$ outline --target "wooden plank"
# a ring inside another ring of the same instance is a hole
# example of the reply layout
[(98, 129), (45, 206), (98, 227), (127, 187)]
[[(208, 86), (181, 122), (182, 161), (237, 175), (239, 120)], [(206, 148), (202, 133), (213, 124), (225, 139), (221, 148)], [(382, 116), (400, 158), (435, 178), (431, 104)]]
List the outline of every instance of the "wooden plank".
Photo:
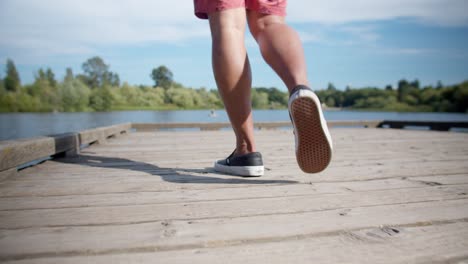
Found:
[[(132, 160), (117, 158), (112, 158), (115, 162), (108, 158), (100, 157), (94, 158), (89, 155), (86, 159), (82, 156), (83, 160), (87, 160), (88, 165), (81, 165), (77, 163), (80, 160), (65, 160), (47, 161), (39, 167), (30, 168), (26, 171), (21, 172), (19, 176), (10, 180), (25, 181), (39, 181), (74, 180), (78, 177), (81, 179), (96, 178), (95, 174), (103, 172), (108, 172), (108, 174), (102, 174), (100, 179), (109, 178), (116, 179), (125, 173), (129, 175), (139, 175), (135, 172), (141, 171), (150, 175), (167, 174), (173, 171), (183, 171), (187, 168), (187, 172), (198, 172), (207, 174), (214, 171), (211, 168), (214, 158), (208, 158), (213, 154), (207, 154), (206, 157), (201, 158), (187, 162), (180, 160), (173, 160), (167, 161), (159, 159), (144, 161), (146, 156), (132, 158)], [(425, 164), (431, 164), (429, 168), (434, 168), (453, 165), (457, 166), (440, 174), (442, 175), (447, 174), (460, 173), (464, 172), (464, 163), (468, 156), (458, 156), (455, 158), (435, 156), (428, 156), (424, 157), (404, 157), (401, 159), (395, 158), (391, 159), (339, 160), (333, 161), (329, 169), (332, 170), (329, 174), (341, 173), (347, 170), (352, 173), (359, 174), (365, 173), (369, 174), (371, 170), (379, 171), (382, 177), (388, 177), (389, 173), (383, 173), (382, 168), (398, 168), (390, 172), (404, 173), (411, 167), (416, 168)], [(299, 172), (296, 162), (293, 157), (273, 157), (269, 156), (264, 158), (264, 163), (268, 171), (264, 177), (271, 177), (279, 173), (283, 173), (284, 177)], [(99, 164), (89, 164), (90, 160), (100, 161), (107, 160)], [(87, 173), (83, 175), (79, 172), (83, 168)], [(97, 169), (92, 171), (89, 167), (94, 167)], [(423, 171), (417, 175), (424, 175)], [(436, 173), (432, 169), (431, 174)], [(327, 174), (327, 171), (320, 173)], [(399, 166), (404, 166), (404, 168), (399, 168)]]
[(0, 171), (10, 169), (35, 160), (63, 153), (70, 155), (76, 155), (79, 151), (79, 144), (88, 144), (100, 139), (104, 140), (111, 136), (116, 136), (127, 131), (131, 128), (131, 124), (129, 122), (128, 124), (124, 124), (106, 127), (84, 131), (78, 134), (74, 133), (67, 133), (33, 138), (8, 141), (4, 141), (0, 142)]
[(339, 120), (335, 121), (327, 121), (327, 125), (331, 128), (338, 127), (357, 127), (374, 128), (378, 127), (378, 125), (383, 121), (379, 120), (345, 120), (337, 121)]
[[(0, 188), (0, 197), (25, 196), (43, 196), (62, 195), (107, 193), (139, 191), (161, 191), (175, 189), (204, 189), (234, 187), (243, 187), (259, 185), (266, 185), (315, 184), (328, 183), (339, 184), (340, 182), (359, 181), (373, 181), (379, 179), (383, 180), (385, 184), (387, 180), (425, 176), (441, 176), (433, 173), (426, 174), (412, 173), (409, 169), (406, 173), (394, 174), (384, 177), (380, 175), (369, 174), (364, 177), (359, 174), (350, 175), (345, 177), (346, 169), (337, 175), (329, 174), (325, 176), (318, 174), (311, 177), (302, 173), (299, 174), (291, 173), (284, 175), (280, 173), (272, 176), (268, 175), (260, 178), (243, 178), (227, 175), (212, 173), (204, 173), (197, 170), (177, 169), (164, 172), (147, 172), (138, 168), (132, 172), (117, 169), (113, 171), (109, 169), (94, 171), (98, 168), (91, 167), (81, 168), (83, 174), (90, 174), (97, 177), (74, 181), (6, 181)], [(466, 174), (457, 174), (453, 175), (447, 174), (442, 177), (459, 177), (466, 179)], [(99, 176), (107, 173), (110, 176), (101, 178)], [(114, 180), (112, 176), (118, 176)]]
[(413, 203), (468, 198), (468, 184), (454, 187), (433, 187), (345, 193), (302, 195), (257, 198), (249, 196), (248, 201), (249, 206), (245, 205), (247, 199), (232, 198), (219, 200), (197, 201), (185, 201), (181, 200), (176, 202), (160, 204), (139, 204), (112, 206), (91, 206), (72, 208), (18, 210), (8, 211), (0, 211), (0, 229), (20, 229), (25, 228), (78, 226), (141, 223), (168, 220), (194, 220), (216, 218), (225, 218), (248, 217), (258, 215), (292, 214), (325, 210), (346, 209), (356, 207), (368, 207), (382, 205), (407, 204)]
[[(274, 260), (279, 259), (270, 253), (284, 245), (286, 249), (308, 244), (310, 239), (334, 238), (329, 245), (330, 252), (348, 248), (359, 248), (359, 253), (354, 254), (358, 263), (376, 245), (378, 250), (393, 249), (392, 254), (401, 248), (387, 239), (375, 241), (383, 232), (392, 238), (409, 238), (420, 252), (393, 259), (425, 262), (438, 252), (444, 255), (441, 261), (463, 259), (459, 241), (467, 241), (465, 232), (456, 232), (454, 226), (468, 222), (468, 168), (465, 161), (468, 156), (468, 134), (374, 129), (332, 129), (335, 146), (335, 156), (330, 168), (320, 174), (308, 175), (301, 173), (295, 161), (292, 130), (256, 131), (257, 144), (264, 155), (267, 173), (263, 178), (247, 179), (214, 173), (211, 168), (213, 160), (221, 158), (233, 147), (234, 139), (232, 131), (133, 133), (121, 140), (111, 140), (105, 145), (94, 145), (81, 152), (81, 159), (57, 159), (20, 171), (15, 178), (0, 183), (0, 261), (15, 260), (35, 261), (82, 260), (90, 255), (97, 255), (91, 260), (109, 263), (114, 258), (123, 262), (133, 255), (149, 261), (149, 254), (174, 263), (174, 256), (182, 256), (176, 260), (183, 260), (184, 252), (212, 252), (208, 256), (221, 258), (234, 247), (241, 246), (251, 254), (240, 257), (272, 255)], [(452, 226), (447, 229), (435, 229), (426, 240), (418, 240), (422, 234), (405, 236), (407, 228), (423, 228), (428, 226)], [(319, 256), (328, 259), (321, 249), (314, 255), (305, 255), (314, 260)], [(431, 252), (431, 247), (439, 246), (439, 239), (446, 242), (439, 251)], [(348, 247), (339, 241), (349, 242)]]
[[(132, 123), (132, 128), (140, 132), (143, 131), (152, 131), (164, 129), (189, 128), (194, 128), (202, 130), (219, 130), (225, 128), (231, 128), (231, 124), (228, 122), (219, 122), (215, 123), (209, 122), (204, 123)], [(381, 120), (359, 120), (353, 121), (343, 120), (341, 121), (328, 121), (327, 123), (329, 127), (370, 127), (374, 128), (378, 126), (381, 122)], [(277, 122), (254, 122), (254, 129), (275, 129), (287, 127), (292, 127), (291, 121), (279, 121)]]
[[(70, 186), (70, 180), (45, 181), (41, 180), (35, 181), (9, 181), (0, 187), (0, 196), (45, 195), (58, 195), (77, 194), (81, 191), (86, 194), (98, 192), (114, 192), (120, 190), (128, 190), (128, 185), (137, 190), (166, 190), (183, 183), (183, 188), (192, 189), (203, 188), (204, 183), (206, 188), (216, 188), (229, 185), (285, 184), (330, 182), (361, 181), (406, 177), (426, 176), (461, 175), (466, 178), (467, 164), (460, 162), (430, 162), (418, 164), (394, 164), (357, 167), (346, 167), (338, 168), (332, 167), (321, 173), (312, 176), (302, 173), (295, 164), (290, 168), (273, 167), (267, 166), (269, 170), (264, 177), (251, 179), (242, 178), (214, 173), (211, 168), (206, 170), (202, 167), (182, 168), (160, 167), (150, 164), (142, 164), (135, 166), (116, 168), (99, 167), (100, 164), (88, 166), (75, 165), (69, 168), (80, 169), (79, 173), (87, 175), (80, 183), (79, 174), (75, 177), (74, 184)], [(36, 174), (37, 177), (47, 177), (47, 172), (43, 174)], [(62, 167), (62, 172), (58, 171), (57, 173), (71, 173)]]
[(124, 252), (131, 252), (137, 250), (156, 251), (201, 248), (207, 246), (221, 246), (260, 242), (292, 240), (301, 237), (307, 237), (330, 232), (342, 232), (347, 230), (371, 228), (379, 226), (415, 226), (429, 224), (433, 222), (458, 221), (465, 221), (468, 217), (468, 206), (467, 199), (460, 200), (429, 202), (353, 208), (291, 214), (269, 215), (263, 215), (248, 217), (173, 221), (169, 220), (138, 224), (118, 225), (67, 227), (9, 230), (0, 230), (0, 261), (37, 257), (79, 254), (104, 254)]
[[(378, 147), (379, 152), (386, 149), (393, 150), (397, 150), (400, 146), (415, 152), (421, 151), (426, 143), (426, 148), (433, 147), (448, 149), (454, 148), (461, 150), (466, 149), (468, 145), (467, 136), (463, 134), (446, 133), (451, 137), (444, 136), (443, 133), (437, 132), (404, 131), (406, 134), (393, 139), (386, 133), (380, 133), (380, 131), (369, 129), (382, 137), (370, 140), (368, 133), (360, 132), (361, 138), (346, 137), (342, 136), (341, 129), (332, 130), (332, 132), (341, 132), (334, 137), (337, 149), (347, 150), (353, 147), (356, 151), (357, 143), (365, 150), (370, 150), (374, 147)], [(135, 152), (138, 149), (155, 151), (156, 153), (166, 151), (174, 151), (177, 146), (182, 146), (188, 150), (196, 149), (204, 151), (220, 149), (228, 152), (227, 148), (233, 147), (234, 139), (232, 132), (224, 131), (219, 131), (220, 137), (208, 132), (194, 132), (190, 133), (178, 132), (171, 136), (166, 133), (133, 133), (125, 145), (121, 142), (116, 142), (112, 145), (98, 148), (103, 151), (109, 150), (110, 151), (116, 147), (122, 148), (122, 150)], [(291, 131), (275, 131), (276, 133), (267, 133), (267, 131), (259, 131), (257, 135), (259, 148), (263, 149), (283, 147), (290, 147), (287, 149), (293, 149), (294, 145), (294, 138)], [(200, 144), (198, 143), (207, 141), (215, 143), (211, 145)], [(356, 135), (356, 131), (344, 129), (344, 130)], [(374, 155), (379, 153), (373, 150)], [(144, 141), (139, 139), (144, 138)]]
[[(453, 175), (451, 176), (440, 176), (418, 177), (403, 179), (398, 178), (381, 180), (350, 182), (341, 182), (325, 183), (319, 182), (311, 184), (265, 185), (242, 185), (237, 187), (232, 185), (216, 186), (216, 188), (184, 189), (175, 188), (171, 190), (159, 191), (149, 187), (142, 189), (137, 187), (143, 186), (152, 186), (143, 182), (139, 184), (122, 183), (120, 192), (111, 192), (113, 188), (109, 190), (101, 188), (90, 190), (92, 193), (82, 193), (66, 195), (23, 196), (0, 198), (0, 210), (17, 210), (41, 208), (48, 209), (82, 207), (149, 204), (155, 204), (185, 202), (194, 202), (241, 199), (246, 200), (250, 198), (264, 198), (326, 194), (386, 190), (392, 190), (418, 188), (423, 188), (429, 186), (450, 186), (456, 190), (458, 185), (468, 184), (468, 177), (461, 175)], [(458, 189), (458, 193), (462, 194), (464, 192)], [(76, 182), (70, 184), (76, 187)]]
[(123, 133), (128, 133), (131, 128), (131, 123), (124, 123), (126, 124), (112, 125), (114, 126), (101, 127), (93, 129), (86, 130), (79, 132), (79, 136), (80, 144), (88, 144), (96, 142), (101, 143), (105, 143), (109, 137), (115, 137)]
[(17, 176), (17, 169), (15, 168), (11, 168), (6, 170), (0, 171), (0, 182), (5, 181), (3, 180), (11, 179), (16, 176)]
[[(359, 150), (359, 155), (342, 147), (344, 142), (340, 141), (335, 143), (336, 150), (333, 162), (346, 160), (350, 163), (359, 160), (371, 159), (374, 160), (387, 159), (390, 157), (399, 157), (403, 160), (407, 157), (417, 157), (429, 160), (424, 157), (434, 155), (450, 157), (451, 153), (460, 154), (467, 149), (466, 136), (462, 137), (452, 133), (448, 133), (453, 134), (456, 141), (451, 145), (445, 146), (440, 144), (428, 143), (425, 141), (420, 144), (409, 143), (404, 141), (398, 144), (380, 140), (383, 145), (375, 145), (371, 144), (367, 146), (359, 144), (361, 148), (357, 149), (353, 146), (355, 150)], [(142, 147), (137, 144), (133, 144), (127, 148), (121, 148), (120, 145), (118, 150), (114, 148), (93, 147), (94, 151), (99, 151), (100, 155), (105, 155), (111, 153), (116, 157), (122, 157), (129, 156), (142, 161), (149, 160), (157, 161), (163, 164), (170, 162), (167, 158), (173, 158), (174, 162), (178, 162), (176, 157), (186, 160), (190, 157), (193, 147), (188, 143), (184, 142), (182, 136), (174, 136), (182, 142), (167, 140), (169, 139), (155, 134), (147, 139), (158, 139), (163, 143), (167, 141), (172, 145), (172, 151), (169, 146), (166, 147), (157, 143), (146, 142), (146, 147)], [(270, 144), (274, 149), (266, 152), (265, 159), (271, 158), (275, 162), (277, 159), (286, 158), (291, 162), (295, 162), (292, 142), (288, 142), (287, 156), (273, 156), (278, 152), (286, 153), (286, 149), (280, 150), (285, 147)], [(201, 155), (197, 156), (196, 160), (206, 156), (206, 162), (211, 164), (214, 159), (225, 155), (227, 147), (221, 147), (217, 151), (213, 151), (214, 149), (199, 150)], [(433, 140), (434, 134), (420, 133), (415, 133), (417, 135), (421, 134), (435, 142), (439, 142), (440, 139)], [(185, 134), (187, 138), (193, 138), (197, 139), (196, 134)], [(146, 154), (142, 155), (140, 154), (151, 150), (151, 155)], [(259, 144), (262, 144), (262, 138), (259, 138)], [(406, 133), (413, 136), (414, 133)], [(458, 153), (453, 151), (458, 149)], [(197, 133), (204, 134), (209, 132)], [(131, 137), (135, 137), (133, 133)], [(401, 148), (400, 152), (397, 148)], [(185, 150), (182, 150), (182, 145)]]
[[(77, 170), (81, 168), (94, 167), (98, 170), (104, 170), (109, 169), (108, 172), (128, 171), (136, 170), (139, 168), (144, 168), (148, 171), (156, 171), (174, 169), (204, 169), (209, 170), (215, 160), (223, 155), (222, 152), (205, 153), (201, 153), (196, 157), (191, 159), (189, 155), (181, 154), (178, 158), (176, 153), (169, 153), (166, 155), (161, 155), (148, 152), (142, 155), (140, 154), (127, 153), (119, 148), (117, 152), (126, 154), (115, 155), (101, 154), (99, 155), (83, 153), (75, 158), (60, 159), (45, 162), (40, 168), (30, 168), (21, 175), (25, 176), (17, 179), (28, 179), (28, 175), (33, 179), (38, 179), (40, 175), (46, 174), (51, 176), (61, 174), (65, 176), (80, 173)], [(353, 158), (341, 157), (337, 152), (329, 168), (338, 171), (347, 169), (356, 172), (372, 169), (386, 169), (391, 168), (396, 172), (400, 172), (410, 168), (417, 169), (422, 166), (426, 167), (420, 172), (427, 171), (433, 169), (438, 170), (447, 166), (447, 170), (442, 174), (455, 173), (463, 173), (466, 166), (464, 162), (468, 156), (461, 153), (455, 156), (449, 155), (444, 155), (444, 153), (423, 155), (418, 154), (410, 155), (403, 155), (391, 158), (386, 158), (385, 156), (368, 158), (369, 155), (361, 155)], [(277, 156), (269, 150), (264, 153), (264, 162), (265, 166), (273, 171), (293, 170), (299, 172), (294, 154), (286, 155)]]
[(115, 252), (101, 255), (94, 255), (77, 252), (69, 257), (58, 255), (45, 255), (40, 258), (28, 258), (21, 260), (3, 262), (7, 264), (45, 264), (60, 263), (64, 264), (85, 263), (105, 264), (110, 263), (122, 264), (131, 263), (163, 263), (212, 263), (216, 264), (235, 263), (255, 264), (260, 263), (372, 263), (464, 263), (468, 258), (466, 251), (468, 247), (468, 223), (464, 222), (454, 223), (403, 227), (387, 226), (318, 234), (314, 236), (304, 236), (286, 241), (271, 241), (252, 243), (243, 242), (236, 245), (221, 245), (208, 244), (200, 248), (194, 248), (166, 251), (153, 252), (149, 249), (141, 248), (140, 250)]
[[(130, 159), (123, 157), (95, 156), (81, 155), (80, 159), (72, 160), (68, 159), (64, 160), (48, 161), (41, 165), (41, 169), (30, 168), (22, 171), (20, 177), (16, 180), (40, 180), (43, 176), (47, 175), (51, 176), (50, 180), (54, 180), (54, 177), (62, 175), (64, 179), (73, 178), (73, 175), (79, 175), (79, 170), (83, 169), (89, 173), (94, 168), (96, 172), (109, 172), (108, 176), (114, 175), (125, 172), (131, 173), (135, 171), (147, 172), (149, 174), (161, 172), (175, 170), (179, 171), (207, 173), (213, 172), (212, 168), (216, 155), (208, 154), (197, 159), (187, 161), (174, 159), (170, 160), (166, 160), (144, 156), (129, 157)], [(387, 176), (391, 174), (408, 172), (411, 168), (415, 168), (415, 173), (421, 175), (427, 175), (437, 173), (438, 171), (442, 174), (454, 174), (467, 172), (465, 163), (465, 156), (457, 157), (452, 159), (427, 156), (426, 158), (419, 157), (413, 158), (390, 159), (338, 160), (333, 160), (329, 168), (331, 174), (337, 173), (341, 173), (347, 170), (353, 173), (360, 174), (365, 171), (366, 174), (378, 172), (383, 177)], [(282, 172), (284, 176), (299, 173), (305, 177), (307, 174), (301, 173), (293, 156), (274, 157), (270, 156), (264, 158), (264, 163), (268, 171), (264, 178)], [(329, 172), (325, 171), (317, 175), (323, 175)], [(86, 174), (82, 177), (88, 178), (90, 175)], [(446, 165), (448, 169), (442, 171)]]
[(25, 163), (63, 152), (76, 150), (77, 144), (77, 136), (73, 133), (64, 133), (66, 134), (55, 135), (44, 137), (38, 137), (30, 139), (24, 139), (9, 141), (3, 141), (0, 145), (0, 171), (1, 171), (16, 167)]
[[(338, 121), (328, 121), (327, 123), (329, 127), (369, 127), (374, 128), (378, 127), (380, 128), (388, 126), (391, 128), (403, 128), (406, 126), (413, 126), (428, 127), (434, 130), (447, 131), (452, 127), (461, 128), (468, 128), (468, 122), (440, 121), (415, 121), (385, 120), (340, 120)], [(132, 128), (138, 131), (149, 131), (161, 129), (180, 128), (197, 128), (201, 130), (218, 130), (222, 128), (231, 128), (231, 124), (227, 122), (210, 123), (205, 123), (133, 123)], [(253, 126), (257, 129), (275, 129), (283, 127), (291, 127), (291, 121), (281, 121), (279, 122), (255, 122)]]
[[(400, 140), (405, 138), (418, 139), (420, 135), (426, 138), (437, 135), (437, 140), (442, 139), (447, 139), (459, 137), (466, 137), (465, 133), (449, 133), (436, 131), (422, 130), (404, 130), (382, 129), (378, 129), (372, 128), (368, 129), (346, 128), (342, 128), (338, 129), (333, 129), (330, 131), (332, 135), (336, 135), (345, 139), (354, 138), (358, 138), (363, 141), (372, 140), (382, 140), (382, 136), (383, 134), (386, 141), (387, 139), (394, 140)], [(188, 135), (198, 134), (202, 137), (212, 137), (216, 139), (221, 139), (227, 134), (233, 134), (232, 130), (223, 130), (221, 131), (205, 131), (202, 133), (196, 133), (197, 131), (179, 131), (176, 133), (177, 137), (189, 139)], [(272, 137), (280, 135), (287, 135), (292, 136), (292, 129), (287, 129), (283, 130), (265, 130), (263, 131), (255, 130), (254, 133), (260, 135), (271, 135)], [(144, 138), (155, 134), (163, 136), (168, 136), (175, 133), (173, 131), (169, 131), (141, 132), (139, 131), (133, 135)]]
[[(356, 147), (359, 147), (360, 154), (364, 156), (371, 154), (381, 157), (386, 154), (392, 153), (411, 154), (420, 154), (425, 153), (430, 155), (444, 154), (450, 156), (453, 151), (467, 154), (468, 145), (462, 140), (450, 142), (439, 142), (421, 141), (423, 142), (407, 141), (394, 142), (388, 141), (377, 143), (364, 143), (348, 145), (342, 142), (335, 142), (335, 149), (334, 154), (353, 154), (357, 151)], [(196, 141), (192, 142), (180, 141), (170, 141), (166, 144), (158, 144), (159, 141), (152, 141), (153, 137), (148, 137), (145, 143), (141, 142), (132, 142), (125, 146), (119, 145), (112, 145), (96, 147), (100, 154), (104, 156), (109, 153), (116, 155), (138, 154), (144, 151), (151, 151), (157, 157), (166, 154), (173, 156), (177, 154), (182, 155), (190, 155), (192, 151), (196, 150), (205, 155), (211, 152), (227, 155), (228, 151), (232, 147), (231, 143), (221, 143), (211, 139), (209, 143), (217, 143), (216, 146), (202, 145), (196, 148)], [(294, 155), (294, 145), (293, 138), (288, 137), (279, 142), (275, 142), (262, 139), (258, 142), (263, 151), (269, 152), (277, 157), (285, 154)], [(206, 139), (198, 138), (199, 141), (206, 141)], [(187, 145), (184, 149), (180, 147)], [(355, 159), (361, 157), (359, 154)], [(118, 149), (123, 152), (115, 151)], [(163, 140), (162, 136), (159, 140)], [(89, 152), (88, 149), (84, 150)]]

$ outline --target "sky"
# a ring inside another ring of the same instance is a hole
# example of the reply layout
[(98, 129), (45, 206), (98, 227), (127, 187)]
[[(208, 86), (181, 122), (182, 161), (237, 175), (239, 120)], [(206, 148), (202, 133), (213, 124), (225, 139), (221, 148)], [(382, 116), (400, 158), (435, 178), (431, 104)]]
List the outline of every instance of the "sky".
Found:
[[(4, 77), (6, 59), (11, 58), (15, 62), (23, 83), (32, 83), (38, 69), (50, 67), (59, 79), (64, 77), (66, 67), (71, 67), (76, 75), (82, 72), (81, 66), (89, 57), (100, 56), (110, 66), (110, 70), (119, 74), (121, 80), (133, 84), (151, 85), (150, 71), (162, 64), (170, 68), (176, 81), (188, 87), (216, 88), (211, 66), (211, 43), (208, 22), (196, 18), (193, 14), (193, 0), (96, 0), (0, 0), (0, 77)], [(435, 85), (439, 80), (444, 84), (454, 84), (468, 79), (468, 0), (343, 0), (289, 0), (286, 20), (299, 34), (303, 43), (310, 81), (313, 88), (318, 89), (326, 88), (332, 82), (337, 88), (396, 85), (399, 79), (419, 80), (422, 85)], [(253, 86), (275, 87), (285, 90), (284, 85), (263, 60), (256, 44), (246, 30), (246, 43), (253, 74)]]

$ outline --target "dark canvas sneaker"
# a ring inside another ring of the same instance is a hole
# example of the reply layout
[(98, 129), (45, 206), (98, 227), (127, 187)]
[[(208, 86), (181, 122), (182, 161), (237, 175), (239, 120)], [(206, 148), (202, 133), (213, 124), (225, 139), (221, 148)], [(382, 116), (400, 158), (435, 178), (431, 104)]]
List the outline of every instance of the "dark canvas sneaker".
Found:
[(295, 134), (296, 158), (299, 166), (305, 173), (316, 173), (325, 169), (331, 161), (333, 146), (331, 136), (328, 130), (327, 124), (322, 112), (321, 105), (319, 99), (311, 89), (306, 86), (300, 85), (293, 89), (289, 98), (288, 107)]
[(225, 159), (216, 161), (214, 165), (215, 171), (228, 174), (243, 176), (262, 176), (264, 173), (264, 168), (261, 154), (258, 152), (254, 152), (243, 155), (235, 156), (234, 155), (235, 150), (230, 156)]

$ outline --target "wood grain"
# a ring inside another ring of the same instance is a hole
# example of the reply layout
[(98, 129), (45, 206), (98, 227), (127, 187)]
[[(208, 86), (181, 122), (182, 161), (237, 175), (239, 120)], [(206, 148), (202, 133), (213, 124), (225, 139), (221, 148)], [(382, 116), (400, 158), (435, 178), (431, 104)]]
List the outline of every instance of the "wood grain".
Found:
[(0, 263), (171, 263), (442, 263), (457, 263), (467, 259), (468, 219), (468, 134), (448, 132), (341, 128), (331, 130), (335, 147), (333, 160), (329, 168), (321, 173), (311, 175), (302, 173), (297, 166), (294, 154), (294, 140), (291, 130), (255, 130), (257, 145), (264, 156), (266, 175), (259, 178), (243, 178), (215, 173), (211, 168), (214, 160), (222, 158), (231, 152), (235, 143), (232, 131), (167, 131), (130, 133), (125, 137), (105, 139), (106, 144), (96, 144), (82, 150), (77, 157), (58, 158), (20, 171), (0, 183)]

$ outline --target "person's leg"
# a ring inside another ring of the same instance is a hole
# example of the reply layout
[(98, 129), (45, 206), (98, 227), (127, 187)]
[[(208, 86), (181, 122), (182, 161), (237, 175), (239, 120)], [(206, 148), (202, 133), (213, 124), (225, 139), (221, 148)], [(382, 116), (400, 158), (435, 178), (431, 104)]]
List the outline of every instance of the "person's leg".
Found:
[(253, 133), (253, 121), (252, 117), (250, 93), (251, 87), (251, 71), (244, 43), (244, 39), (246, 23), (246, 12), (245, 8), (236, 8), (208, 14), (212, 38), (212, 62), (215, 79), (236, 136), (236, 155), (244, 154), (256, 151)]
[(290, 92), (298, 85), (304, 85), (309, 86), (303, 49), (300, 39), (297, 33), (285, 23), (284, 17), (276, 15), (264, 14), (252, 10), (248, 10), (248, 22), (251, 33), (258, 43), (263, 57), (284, 82)]
[(296, 158), (299, 166), (304, 172), (311, 173), (319, 172), (325, 169), (331, 161), (332, 153), (332, 141), (321, 108), (320, 100), (309, 87), (304, 54), (301, 42), (297, 33), (285, 23), (284, 17), (286, 4), (286, 0), (267, 1), (263, 0), (253, 0), (248, 2), (248, 19), (250, 30), (260, 47), (262, 55), (267, 63), (271, 66), (283, 81), (290, 92), (290, 97), (288, 103), (288, 108), (294, 129), (296, 146)]

